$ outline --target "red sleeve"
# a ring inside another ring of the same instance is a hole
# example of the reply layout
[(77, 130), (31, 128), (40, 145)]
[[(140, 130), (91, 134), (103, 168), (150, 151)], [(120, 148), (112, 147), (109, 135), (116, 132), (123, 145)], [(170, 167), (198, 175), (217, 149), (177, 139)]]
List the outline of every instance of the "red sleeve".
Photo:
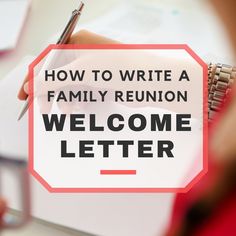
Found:
[[(224, 199), (214, 212), (212, 216), (207, 219), (205, 223), (200, 225), (195, 231), (195, 236), (225, 236), (223, 235), (232, 236), (236, 236), (236, 188), (229, 197)], [(215, 177), (219, 174), (219, 170), (211, 165), (210, 170), (206, 176), (195, 186), (187, 193), (177, 194), (174, 204), (173, 208), (172, 213), (170, 224), (168, 228), (167, 235), (175, 236), (177, 231), (176, 231), (179, 227), (179, 225), (183, 224), (184, 218), (186, 212), (189, 208), (203, 193), (214, 181)]]

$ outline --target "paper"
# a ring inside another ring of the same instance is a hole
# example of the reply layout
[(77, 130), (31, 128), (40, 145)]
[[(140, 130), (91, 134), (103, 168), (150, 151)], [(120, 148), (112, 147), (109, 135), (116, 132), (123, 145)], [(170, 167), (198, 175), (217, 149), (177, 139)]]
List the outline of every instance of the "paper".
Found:
[(0, 3), (0, 51), (3, 50), (8, 50), (14, 48), (17, 42), (21, 32), (27, 13), (29, 5), (30, 0), (1, 0)]
[(234, 59), (231, 48), (222, 24), (206, 1), (157, 1), (131, 1), (131, 3), (126, 2), (114, 7), (112, 11), (100, 17), (98, 17), (93, 21), (79, 27), (125, 43), (131, 43), (135, 44), (142, 43), (167, 44), (188, 44), (201, 58), (207, 62), (212, 62), (233, 63)]

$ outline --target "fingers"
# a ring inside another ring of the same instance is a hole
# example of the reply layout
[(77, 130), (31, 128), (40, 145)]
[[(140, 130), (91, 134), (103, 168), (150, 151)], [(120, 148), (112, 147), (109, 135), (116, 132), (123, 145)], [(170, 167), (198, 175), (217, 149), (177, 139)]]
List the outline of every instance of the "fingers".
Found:
[[(105, 37), (88, 31), (86, 30), (81, 30), (76, 33), (72, 35), (68, 43), (71, 44), (117, 44), (121, 42), (119, 42)], [(28, 95), (28, 85), (25, 85), (29, 78), (28, 75), (25, 78), (23, 83), (18, 93), (18, 99), (22, 100), (26, 100)]]
[[(80, 30), (80, 31), (71, 36), (71, 37), (68, 43), (71, 44), (115, 44), (119, 43), (119, 42), (102, 36), (85, 30)], [(57, 86), (61, 87), (62, 86), (66, 86), (67, 84), (60, 83), (60, 84), (51, 83), (47, 83), (47, 88), (44, 88), (45, 84), (39, 83), (37, 83), (37, 87), (38, 95), (36, 91), (36, 93), (38, 97), (38, 103), (40, 108), (40, 112), (43, 113), (49, 113), (52, 107), (52, 102), (48, 103), (46, 100), (46, 97), (44, 93), (47, 89), (51, 87), (55, 90), (58, 90)], [(21, 100), (26, 100), (29, 93), (29, 86), (28, 79), (29, 81), (29, 77), (28, 74), (25, 78), (23, 83), (20, 89), (18, 94), (18, 98)], [(63, 103), (59, 103), (58, 105), (59, 109), (65, 113), (69, 113), (73, 110), (73, 106), (69, 106)], [(78, 60), (76, 60), (63, 67), (63, 69), (65, 69), (72, 68), (78, 64)]]
[(43, 95), (42, 96), (38, 96), (37, 99), (40, 110), (41, 115), (42, 114), (46, 114), (50, 113), (53, 103), (52, 101), (48, 102), (47, 99), (47, 97)]
[(65, 102), (59, 102), (57, 103), (58, 107), (63, 114), (71, 114), (73, 111), (73, 104), (69, 104)]
[(19, 100), (26, 100), (26, 99), (28, 95), (28, 90), (26, 91), (24, 87), (26, 83), (27, 83), (29, 78), (27, 74), (27, 76), (25, 78), (23, 83), (19, 91), (17, 96)]
[(90, 32), (86, 30), (81, 30), (76, 33), (72, 35), (68, 43), (71, 44), (117, 44), (121, 42), (104, 37), (95, 33)]

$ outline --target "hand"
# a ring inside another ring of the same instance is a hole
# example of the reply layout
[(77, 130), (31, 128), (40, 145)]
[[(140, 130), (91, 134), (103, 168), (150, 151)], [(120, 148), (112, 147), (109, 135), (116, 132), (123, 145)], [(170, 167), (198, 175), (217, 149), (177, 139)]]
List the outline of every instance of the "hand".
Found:
[[(55, 63), (52, 67), (55, 74), (59, 71), (72, 71), (78, 68), (87, 71), (91, 70), (91, 65), (95, 65), (102, 70), (112, 70), (118, 63), (120, 67), (128, 69), (138, 68), (149, 69), (149, 64), (144, 62), (161, 60), (161, 64), (165, 65), (170, 62), (168, 57), (164, 57), (160, 54), (155, 55), (144, 51), (140, 57), (134, 57), (133, 54), (129, 55), (128, 52), (124, 57), (124, 54), (119, 54), (114, 57), (114, 64), (109, 61), (105, 61), (107, 57), (103, 56), (101, 53), (97, 54), (92, 54), (85, 50), (83, 53), (79, 53), (75, 58), (70, 58), (75, 56), (70, 54), (67, 55), (63, 54), (65, 59), (64, 63), (58, 62), (53, 62)], [(112, 81), (106, 82), (102, 80), (97, 83), (98, 87), (94, 86), (93, 81), (89, 78), (89, 74), (86, 73), (85, 78), (76, 85), (69, 80), (61, 81), (59, 83), (56, 81), (48, 81), (45, 83), (40, 77), (40, 73), (34, 76), (39, 78), (34, 80), (34, 98), (36, 96), (41, 113), (49, 113), (51, 110), (53, 102), (51, 99), (50, 103), (46, 94), (50, 88), (55, 91), (63, 89), (65, 91), (75, 88), (76, 90), (79, 85), (82, 90), (89, 87), (90, 90), (104, 89), (109, 90), (114, 90), (114, 89), (123, 91), (131, 89), (132, 90), (152, 90), (156, 83), (155, 81), (147, 83), (134, 83), (132, 82), (122, 83), (115, 75)], [(119, 44), (120, 42), (106, 38), (102, 36), (83, 30), (72, 36), (69, 42), (71, 44)], [(69, 103), (58, 100), (57, 105), (62, 112), (68, 114), (75, 110), (77, 110), (84, 106), (80, 102), (79, 107), (72, 102)], [(26, 77), (18, 95), (19, 100), (25, 100), (29, 92), (28, 85), (28, 77)], [(163, 107), (160, 103), (150, 103), (144, 104), (136, 103), (131, 106), (154, 106)], [(186, 63), (191, 67), (195, 65), (189, 60), (184, 59), (180, 61), (175, 57), (176, 62), (186, 65)], [(175, 106), (170, 103), (164, 106), (164, 108), (180, 112), (182, 110), (176, 110)], [(159, 89), (166, 87), (166, 83), (159, 81)], [(193, 107), (193, 114), (197, 119), (199, 114), (198, 114)], [(178, 82), (172, 85), (177, 89), (181, 86)], [(130, 107), (130, 103), (121, 103)], [(60, 58), (60, 55), (56, 55), (56, 58)], [(122, 67), (120, 63), (124, 63)], [(198, 98), (198, 94), (194, 97)], [(112, 68), (108, 67), (112, 65)], [(185, 109), (183, 107), (179, 109)]]
[[(70, 40), (69, 40), (68, 44), (115, 44), (119, 43), (119, 42), (102, 36), (85, 30), (80, 30), (80, 31), (71, 36)], [(26, 99), (28, 95), (28, 75), (27, 75), (20, 89), (18, 94), (18, 98), (21, 100), (26, 100)]]

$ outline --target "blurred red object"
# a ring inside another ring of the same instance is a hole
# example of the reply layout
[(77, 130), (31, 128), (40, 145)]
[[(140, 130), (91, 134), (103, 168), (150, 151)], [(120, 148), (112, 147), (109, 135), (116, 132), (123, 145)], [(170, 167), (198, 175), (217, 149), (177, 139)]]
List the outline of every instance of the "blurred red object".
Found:
[(212, 164), (209, 165), (209, 171), (197, 185), (187, 193), (177, 194), (174, 204), (171, 221), (166, 235), (171, 236), (236, 236), (236, 176), (236, 166), (234, 163), (227, 167), (228, 168), (217, 167)]

